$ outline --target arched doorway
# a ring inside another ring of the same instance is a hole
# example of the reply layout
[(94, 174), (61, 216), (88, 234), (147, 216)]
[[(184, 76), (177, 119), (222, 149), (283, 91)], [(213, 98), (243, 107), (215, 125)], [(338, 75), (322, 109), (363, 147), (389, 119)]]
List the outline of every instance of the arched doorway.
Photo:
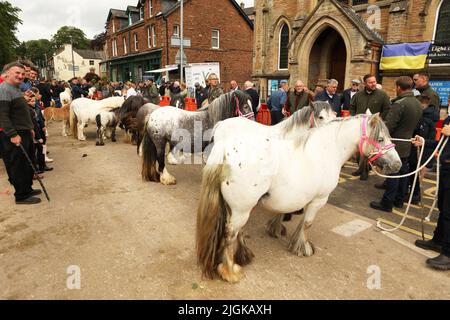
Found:
[(335, 29), (327, 27), (316, 40), (311, 50), (309, 58), (309, 85), (312, 86), (317, 83), (326, 83), (326, 79), (336, 79), (339, 83), (338, 91), (340, 92), (344, 90), (345, 84), (347, 53), (346, 47), (343, 39)]

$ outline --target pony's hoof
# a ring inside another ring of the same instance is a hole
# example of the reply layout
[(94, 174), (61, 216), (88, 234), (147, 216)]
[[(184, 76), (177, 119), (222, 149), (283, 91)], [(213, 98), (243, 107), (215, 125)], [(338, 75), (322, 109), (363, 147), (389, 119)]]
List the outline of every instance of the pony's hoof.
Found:
[(169, 174), (166, 169), (165, 169), (163, 173), (161, 174), (160, 179), (161, 184), (166, 185), (176, 185), (176, 178)]
[(287, 235), (287, 230), (285, 226), (275, 217), (267, 223), (266, 227), (266, 231), (269, 235), (270, 236), (274, 238), (280, 238)]
[(289, 248), (292, 253), (295, 254), (300, 257), (309, 257), (314, 255), (315, 251), (314, 245), (309, 241), (308, 241), (298, 244), (297, 242), (293, 243), (290, 244)]
[(117, 140), (115, 139), (110, 140), (113, 142), (117, 142)]
[(217, 268), (218, 273), (222, 279), (228, 282), (232, 283), (236, 283), (240, 281), (243, 277), (244, 275), (242, 269), (238, 264), (234, 264), (231, 270), (223, 264), (219, 264)]

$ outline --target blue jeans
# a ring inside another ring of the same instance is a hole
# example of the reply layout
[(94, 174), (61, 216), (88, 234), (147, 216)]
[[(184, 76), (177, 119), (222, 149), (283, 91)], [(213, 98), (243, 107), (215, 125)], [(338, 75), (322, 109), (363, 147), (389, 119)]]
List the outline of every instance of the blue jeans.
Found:
[[(381, 202), (383, 206), (388, 208), (392, 208), (394, 203), (403, 203), (407, 190), (407, 186), (408, 178), (403, 178), (399, 179), (387, 179), (386, 184), (386, 190), (384, 194)], [(408, 158), (401, 158), (402, 164), (400, 171), (398, 173), (392, 174), (392, 176), (403, 175), (408, 173), (409, 171)]]

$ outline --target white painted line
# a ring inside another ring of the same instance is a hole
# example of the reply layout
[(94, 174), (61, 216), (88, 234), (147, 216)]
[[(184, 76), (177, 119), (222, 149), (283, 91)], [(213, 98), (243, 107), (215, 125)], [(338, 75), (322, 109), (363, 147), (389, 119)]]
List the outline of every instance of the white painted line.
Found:
[(383, 234), (402, 245), (428, 258), (434, 258), (439, 254), (432, 252), (419, 248), (405, 240), (391, 233), (385, 231), (381, 231), (382, 235)]
[(373, 226), (372, 225), (372, 224), (365, 221), (358, 219), (356, 219), (352, 221), (342, 225), (336, 227), (331, 231), (342, 236), (347, 237), (351, 237)]

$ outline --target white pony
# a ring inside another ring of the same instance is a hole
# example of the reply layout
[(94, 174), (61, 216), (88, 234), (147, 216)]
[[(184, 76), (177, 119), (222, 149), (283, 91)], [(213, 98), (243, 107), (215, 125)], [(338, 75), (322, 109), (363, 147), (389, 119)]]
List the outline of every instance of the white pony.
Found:
[(71, 103), (70, 110), (70, 124), (71, 130), (73, 134), (77, 139), (85, 142), (86, 138), (83, 131), (86, 126), (90, 123), (96, 124), (96, 116), (103, 112), (108, 112), (116, 108), (121, 107), (124, 101), (124, 97), (113, 97), (105, 99), (99, 101), (83, 98), (76, 99)]
[(96, 87), (90, 87), (88, 91), (88, 98), (92, 99), (94, 95), (97, 90)]
[(72, 102), (72, 95), (71, 90), (68, 86), (64, 91), (60, 93), (60, 101), (63, 106), (66, 105), (70, 105)]
[(250, 263), (253, 255), (244, 242), (243, 229), (248, 220), (251, 210), (259, 203), (268, 210), (278, 214), (294, 212), (304, 208), (305, 214), (303, 221), (299, 224), (289, 244), (289, 249), (298, 256), (310, 256), (314, 254), (314, 247), (307, 237), (306, 232), (311, 226), (319, 209), (327, 203), (329, 195), (337, 186), (342, 166), (360, 146), (360, 152), (388, 173), (398, 172), (401, 166), (401, 161), (391, 142), (388, 131), (378, 114), (369, 118), (365, 115), (344, 119), (339, 119), (310, 130), (306, 134), (288, 122), (278, 135), (270, 135), (268, 130), (264, 130), (256, 125), (238, 134), (227, 130), (227, 120), (217, 126), (212, 151), (203, 172), (203, 179), (197, 218), (197, 258), (203, 274), (212, 279), (217, 273), (223, 279), (230, 282), (238, 282), (242, 276), (241, 266)]

